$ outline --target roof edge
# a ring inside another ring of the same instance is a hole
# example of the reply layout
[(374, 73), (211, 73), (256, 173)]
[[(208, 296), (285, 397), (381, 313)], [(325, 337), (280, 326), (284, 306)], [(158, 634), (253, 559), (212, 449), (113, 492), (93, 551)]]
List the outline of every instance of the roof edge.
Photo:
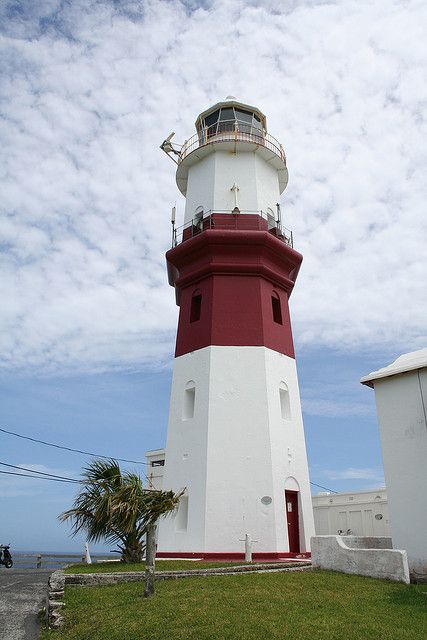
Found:
[(400, 356), (393, 362), (389, 365), (362, 377), (359, 382), (374, 389), (374, 381), (401, 374), (422, 369), (427, 367), (427, 346), (426, 348), (404, 354)]

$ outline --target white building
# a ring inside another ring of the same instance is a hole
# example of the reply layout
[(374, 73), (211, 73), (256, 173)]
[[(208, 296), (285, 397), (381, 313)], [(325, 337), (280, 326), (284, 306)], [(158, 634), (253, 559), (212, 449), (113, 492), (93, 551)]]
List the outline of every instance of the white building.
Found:
[(336, 493), (325, 493), (312, 497), (316, 535), (335, 535), (340, 533), (358, 536), (390, 536), (387, 494), (385, 489), (376, 489), (376, 490)]
[(426, 418), (427, 404), (427, 348), (403, 355), (391, 364), (362, 378), (361, 383), (374, 388), (380, 431), (385, 478), (389, 503), (391, 532), (394, 548), (407, 550), (410, 573), (416, 579), (427, 579), (427, 422)]

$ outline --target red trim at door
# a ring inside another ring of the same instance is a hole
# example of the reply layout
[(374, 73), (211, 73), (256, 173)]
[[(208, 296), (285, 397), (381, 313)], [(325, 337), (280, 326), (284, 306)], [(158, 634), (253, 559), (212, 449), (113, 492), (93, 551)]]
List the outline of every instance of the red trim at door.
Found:
[(294, 491), (285, 491), (285, 516), (287, 521), (289, 545), (289, 549), (290, 553), (299, 553), (300, 551), (299, 519), (298, 502), (298, 492)]

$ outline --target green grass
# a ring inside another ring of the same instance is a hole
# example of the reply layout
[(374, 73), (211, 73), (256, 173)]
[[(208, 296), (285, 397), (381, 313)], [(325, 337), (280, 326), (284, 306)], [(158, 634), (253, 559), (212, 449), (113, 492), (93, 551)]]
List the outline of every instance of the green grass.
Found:
[[(65, 573), (69, 574), (84, 573), (105, 573), (116, 572), (139, 571), (145, 571), (145, 563), (124, 563), (118, 562), (110, 563), (106, 562), (104, 563), (95, 563), (91, 565), (83, 564), (76, 564), (65, 569)], [(202, 569), (235, 566), (240, 566), (253, 563), (237, 562), (215, 562), (203, 561), (181, 560), (156, 560), (156, 571), (188, 570), (195, 569)]]
[(294, 640), (417, 640), (427, 637), (427, 585), (406, 585), (348, 575), (317, 571), (304, 573), (258, 574), (159, 581), (156, 585), (156, 595), (148, 600), (143, 597), (143, 583), (124, 584), (112, 586), (66, 589), (66, 627), (59, 631), (43, 632), (42, 640)]

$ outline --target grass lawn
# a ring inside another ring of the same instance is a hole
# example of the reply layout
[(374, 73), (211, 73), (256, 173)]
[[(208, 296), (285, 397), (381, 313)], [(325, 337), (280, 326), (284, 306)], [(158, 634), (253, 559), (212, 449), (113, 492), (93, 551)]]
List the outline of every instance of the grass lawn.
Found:
[(159, 581), (156, 586), (156, 595), (147, 601), (143, 596), (143, 583), (120, 584), (115, 586), (66, 588), (66, 627), (59, 631), (42, 632), (42, 640), (300, 640), (418, 640), (427, 637), (427, 585), (406, 585), (330, 572), (317, 572), (278, 574), (258, 574)]
[[(117, 572), (140, 571), (145, 571), (145, 563), (128, 563), (114, 562), (112, 563), (106, 562), (104, 563), (95, 563), (90, 565), (84, 564), (76, 564), (67, 568), (64, 572), (68, 574), (85, 573), (104, 573)], [(241, 566), (247, 564), (256, 564), (254, 563), (245, 563), (244, 561), (236, 562), (215, 562), (203, 561), (181, 560), (156, 560), (156, 571), (188, 570), (195, 569), (202, 569), (235, 566)]]

